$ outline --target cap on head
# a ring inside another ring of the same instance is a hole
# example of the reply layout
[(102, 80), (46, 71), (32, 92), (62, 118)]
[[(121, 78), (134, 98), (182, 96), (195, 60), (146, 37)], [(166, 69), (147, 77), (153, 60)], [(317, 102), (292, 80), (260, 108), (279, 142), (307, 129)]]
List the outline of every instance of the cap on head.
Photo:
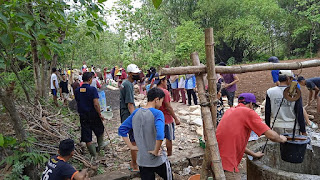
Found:
[(225, 66), (227, 65), (223, 62), (221, 62), (217, 65), (221, 66)]
[(252, 103), (256, 104), (256, 98), (254, 94), (250, 93), (244, 93), (240, 94), (238, 99), (239, 103), (245, 102), (248, 103), (252, 102)]
[(131, 64), (127, 66), (127, 72), (130, 73), (140, 73), (140, 70), (137, 65), (133, 64)]
[(279, 73), (279, 75), (284, 75), (288, 77), (294, 77), (294, 75), (292, 71), (290, 70), (280, 70)]
[(155, 84), (159, 85), (157, 84), (159, 84), (161, 80), (165, 78), (165, 76), (159, 76), (159, 75), (157, 72), (154, 77), (155, 78), (154, 83)]
[(273, 56), (269, 58), (268, 61), (274, 63), (278, 63), (279, 61), (279, 59), (275, 56)]
[(305, 80), (306, 79), (302, 76), (299, 76), (298, 78), (298, 82), (303, 81), (301, 80)]

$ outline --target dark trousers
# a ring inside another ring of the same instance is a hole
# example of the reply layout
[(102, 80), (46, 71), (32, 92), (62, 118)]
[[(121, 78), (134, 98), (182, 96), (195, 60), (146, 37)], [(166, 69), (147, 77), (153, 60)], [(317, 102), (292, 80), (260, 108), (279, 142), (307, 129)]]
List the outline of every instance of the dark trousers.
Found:
[(168, 160), (166, 162), (161, 165), (157, 167), (143, 167), (139, 166), (141, 180), (155, 180), (155, 173), (156, 173), (165, 180), (172, 180), (172, 175), (171, 166)]
[(188, 103), (190, 106), (191, 104), (191, 94), (193, 97), (194, 105), (197, 105), (197, 97), (195, 91), (192, 89), (187, 89)]

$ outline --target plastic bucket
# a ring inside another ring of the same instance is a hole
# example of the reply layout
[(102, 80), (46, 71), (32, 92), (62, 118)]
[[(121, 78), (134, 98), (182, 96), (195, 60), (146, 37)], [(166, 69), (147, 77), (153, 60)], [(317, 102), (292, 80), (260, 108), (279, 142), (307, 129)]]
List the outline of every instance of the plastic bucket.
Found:
[(190, 176), (188, 180), (200, 180), (200, 174), (196, 174), (194, 175), (192, 175), (191, 178)]
[[(307, 144), (309, 144), (311, 140), (310, 139), (309, 137), (301, 135), (295, 135), (295, 138), (306, 138), (306, 140), (294, 140), (296, 141), (289, 140), (285, 143), (281, 143), (280, 146), (281, 159), (284, 161), (292, 163), (302, 163), (304, 159), (305, 151), (306, 153)], [(290, 137), (292, 137), (292, 134), (282, 134), (282, 135)]]

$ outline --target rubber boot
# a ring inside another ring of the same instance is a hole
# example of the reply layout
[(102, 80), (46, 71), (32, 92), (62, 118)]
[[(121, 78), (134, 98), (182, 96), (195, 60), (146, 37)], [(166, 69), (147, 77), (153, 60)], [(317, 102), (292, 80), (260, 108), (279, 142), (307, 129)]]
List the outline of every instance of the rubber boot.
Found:
[(92, 157), (96, 157), (96, 148), (94, 144), (90, 144), (89, 146), (87, 145), (88, 150)]
[(103, 136), (102, 134), (101, 136), (97, 137), (97, 144), (98, 142), (97, 152), (101, 152), (100, 151), (103, 145), (103, 139), (104, 141)]

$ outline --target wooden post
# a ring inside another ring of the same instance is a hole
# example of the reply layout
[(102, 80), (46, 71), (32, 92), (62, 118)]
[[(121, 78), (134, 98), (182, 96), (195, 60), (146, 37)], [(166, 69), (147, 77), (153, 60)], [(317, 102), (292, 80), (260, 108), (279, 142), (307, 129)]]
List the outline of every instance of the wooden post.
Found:
[[(215, 134), (215, 131), (214, 126), (212, 122), (210, 108), (208, 104), (207, 98), (205, 94), (205, 88), (203, 78), (203, 74), (196, 74), (196, 80), (198, 92), (201, 108), (201, 114), (203, 122), (203, 126), (205, 129), (205, 134), (207, 138), (206, 144), (206, 148), (210, 155), (210, 160), (206, 159), (212, 164), (211, 168), (214, 173), (215, 177), (215, 179), (220, 180), (225, 180), (225, 177), (221, 162), (221, 160), (218, 146)], [(193, 64), (198, 65), (200, 65), (200, 61), (199, 58), (198, 53), (195, 52), (191, 54), (191, 58), (193, 62)]]
[(213, 103), (216, 102), (217, 102), (216, 95), (217, 95), (216, 78), (215, 68), (214, 49), (213, 29), (214, 28), (207, 28), (209, 29), (205, 29), (205, 45), (206, 55), (207, 71), (208, 87), (209, 97), (209, 101), (211, 104), (210, 109), (211, 111), (212, 121), (215, 128), (216, 130), (217, 122), (217, 103)]
[[(301, 62), (283, 63), (263, 63), (247, 65), (225, 66), (219, 66), (215, 67), (216, 73), (228, 73), (237, 74), (249, 72), (252, 72), (268, 70), (295, 70), (303, 68), (315, 67), (320, 66), (320, 62), (319, 58), (314, 60), (305, 61)], [(206, 67), (204, 66), (187, 66), (185, 67), (181, 67), (163, 68), (160, 70), (160, 74), (163, 75), (170, 75), (187, 74), (191, 74), (204, 73), (208, 72)]]

